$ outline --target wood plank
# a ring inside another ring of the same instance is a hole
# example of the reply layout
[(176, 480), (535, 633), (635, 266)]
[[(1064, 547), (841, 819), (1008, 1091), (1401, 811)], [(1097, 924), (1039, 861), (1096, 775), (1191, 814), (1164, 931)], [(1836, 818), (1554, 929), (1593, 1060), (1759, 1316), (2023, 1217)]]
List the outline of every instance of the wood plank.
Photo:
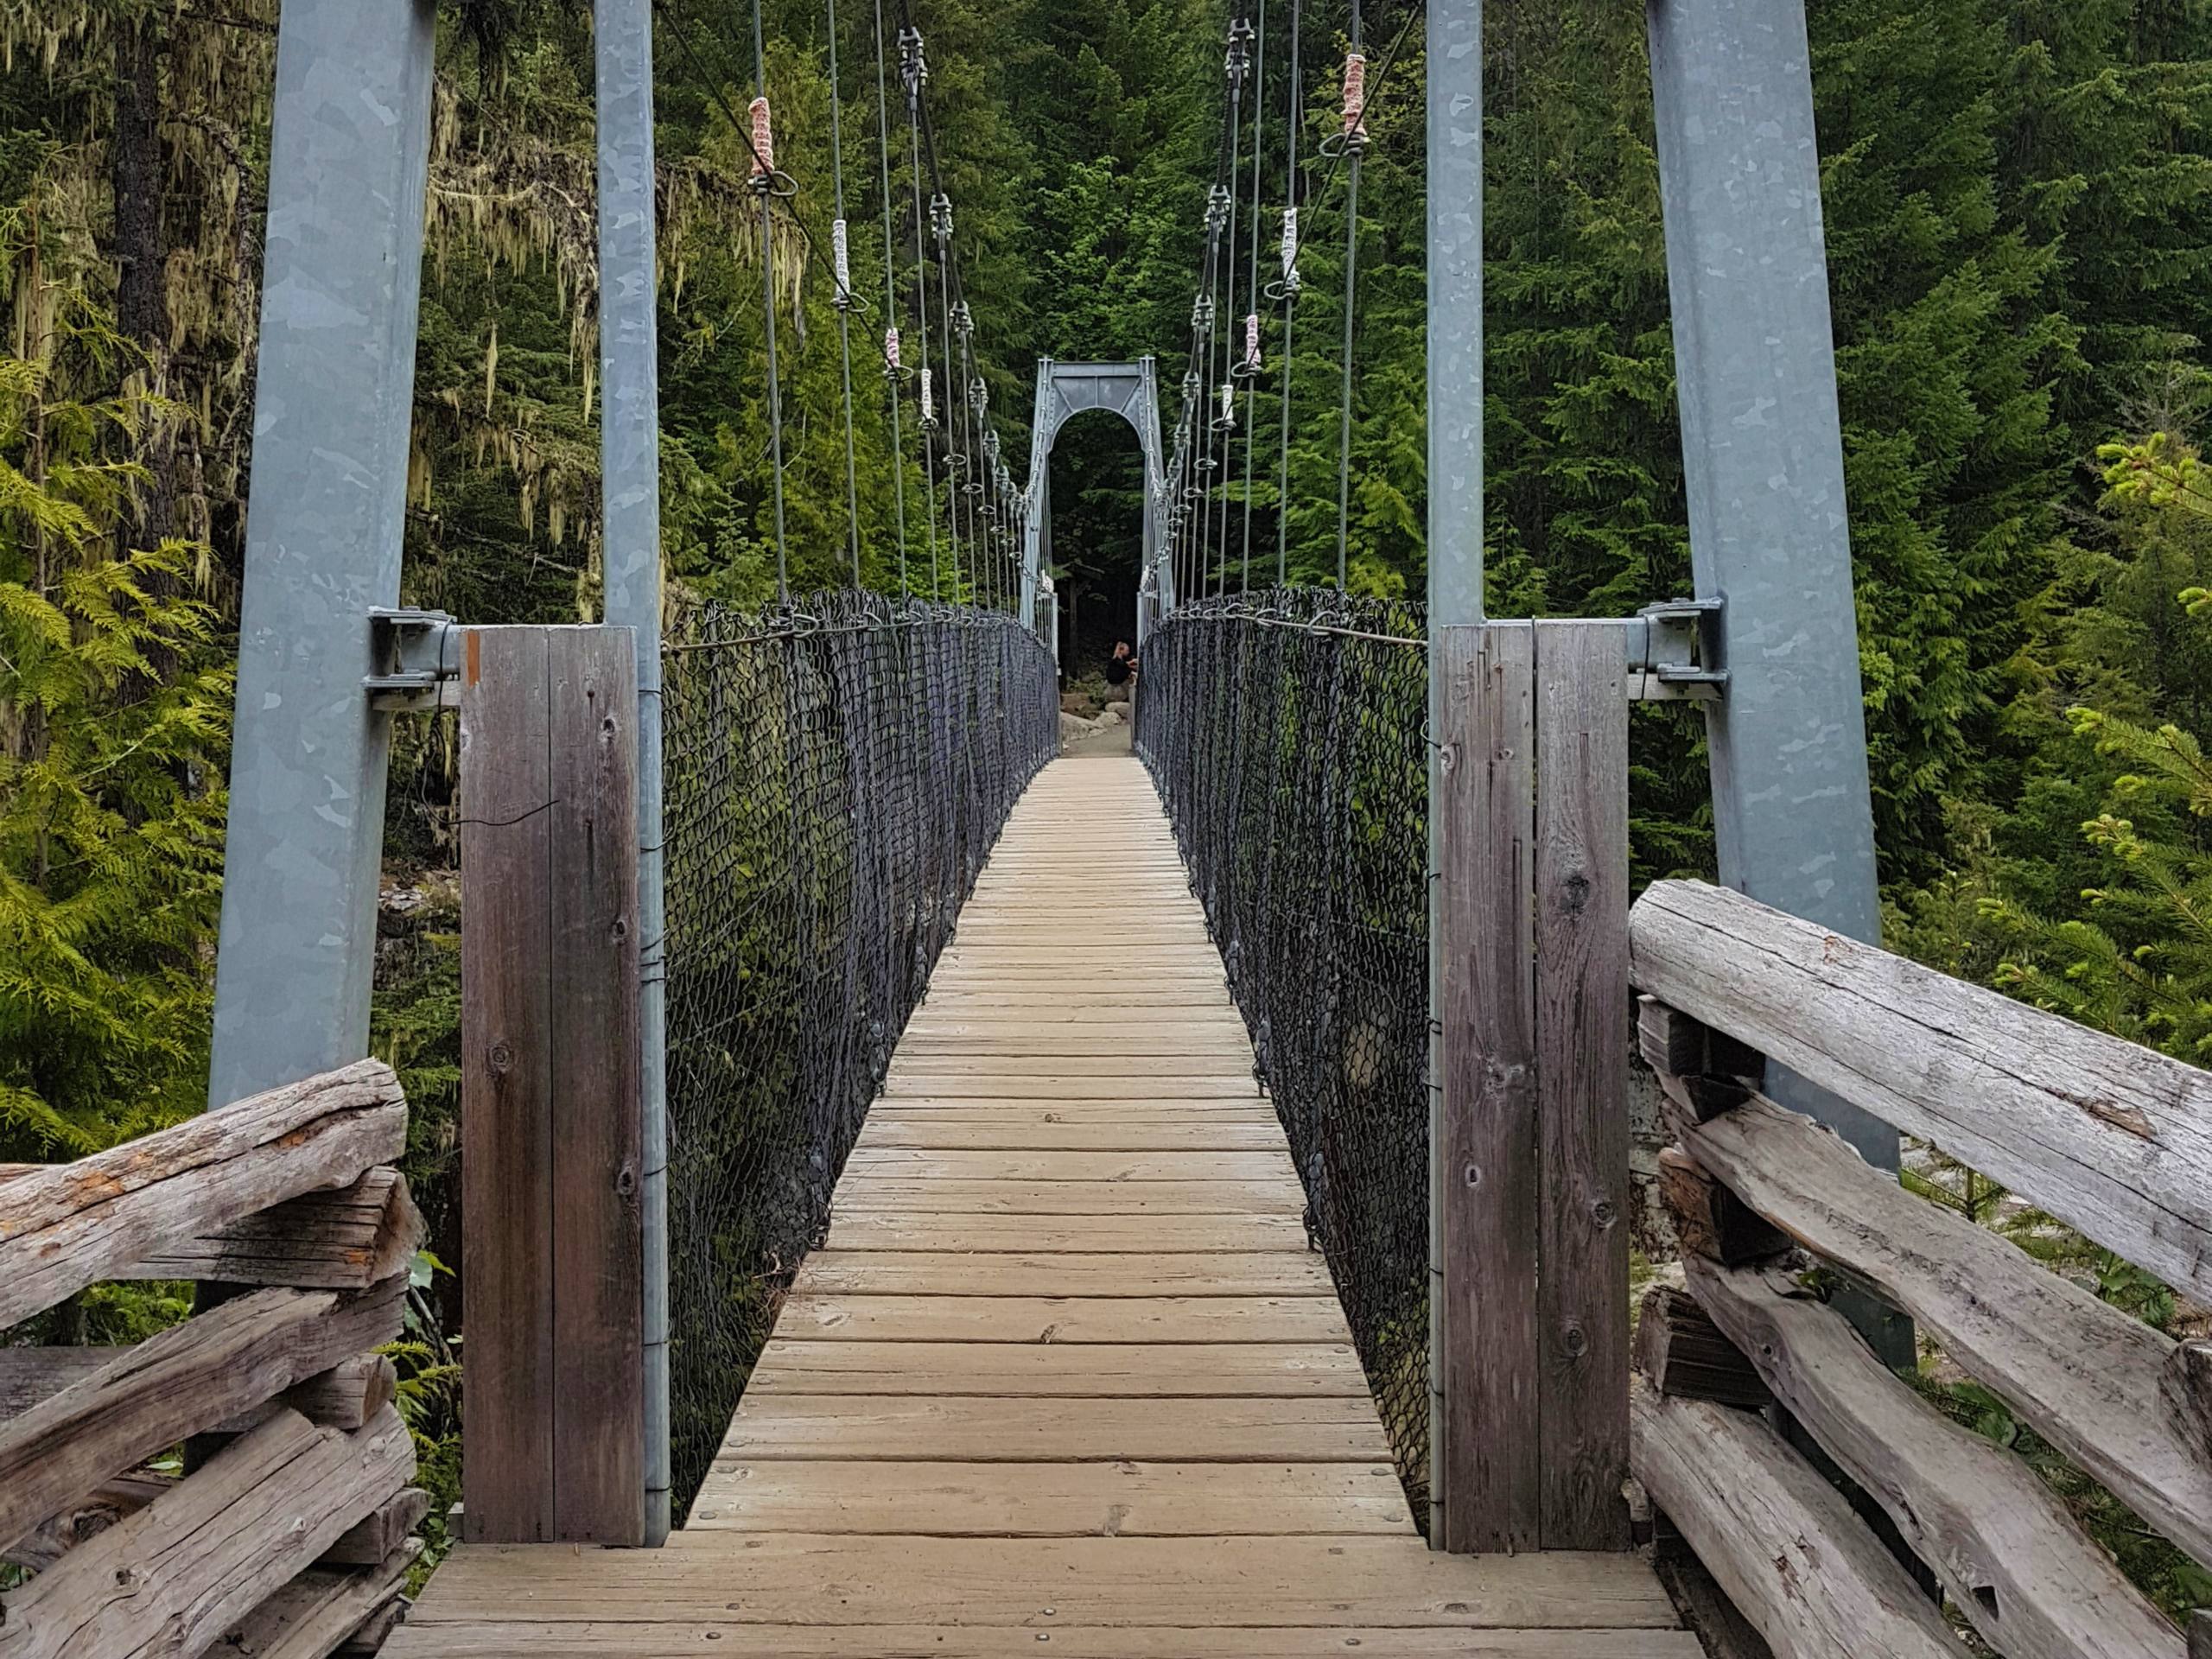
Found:
[(552, 1107), (550, 911), (550, 821), (543, 807), (551, 798), (549, 639), (544, 629), (472, 628), (464, 636), (460, 730), (462, 996), (461, 1172), (463, 1294), (474, 1385), (463, 1391), (463, 1535), (473, 1540), (551, 1541), (555, 1533), (553, 1263)]
[(1541, 1175), (1539, 1200), (1540, 1482), (1541, 1534), (1544, 1548), (1627, 1548), (1630, 1537), (1622, 1487), (1628, 1468), (1629, 1149), (1625, 1033), (1631, 1007), (1627, 973), (1629, 888), (1628, 720), (1624, 635), (1614, 622), (1540, 621), (1535, 626), (1536, 682), (1534, 881), (1537, 1108)]
[(399, 1333), (399, 1282), (385, 1290), (341, 1299), (337, 1293), (268, 1288), (220, 1304), (129, 1348), (93, 1351), (111, 1356), (99, 1368), (0, 1427), (0, 1546), (10, 1544), (110, 1478)]
[(798, 1297), (787, 1301), (777, 1324), (780, 1335), (811, 1340), (1023, 1343), (1328, 1342), (1346, 1339), (1342, 1310), (1326, 1299), (1309, 1297), (1210, 1298)]
[(553, 1330), (556, 1539), (619, 1545), (641, 1545), (645, 1534), (642, 1170), (637, 800), (637, 679), (632, 633), (622, 629), (556, 628), (549, 641), (550, 785), (548, 879), (551, 1092)]
[(752, 1395), (769, 1393), (964, 1395), (1074, 1398), (1201, 1395), (1369, 1397), (1366, 1378), (1349, 1343), (1282, 1343), (1099, 1344), (1094, 1343), (806, 1341), (779, 1336), (768, 1342), (747, 1388)]
[(709, 1477), (685, 1525), (693, 1531), (925, 1534), (938, 1536), (1169, 1536), (1413, 1534), (1402, 1486), (1389, 1462), (1358, 1463), (942, 1462), (820, 1461), (798, 1465), (767, 1462), (720, 1464)]
[(925, 1070), (893, 1068), (886, 1083), (884, 1097), (937, 1096), (985, 1098), (1116, 1101), (1135, 1096), (1253, 1101), (1262, 1098), (1252, 1077), (1192, 1075), (1158, 1062), (1141, 1078), (1102, 1077), (1091, 1074), (1031, 1073), (1006, 1077), (971, 1074), (940, 1066)]
[(795, 1292), (828, 1295), (1094, 1296), (1098, 1297), (1335, 1295), (1327, 1268), (1319, 1255), (1283, 1252), (1161, 1254), (868, 1252), (823, 1249), (810, 1254), (794, 1282)]
[(842, 1185), (836, 1198), (838, 1214), (916, 1217), (936, 1213), (989, 1212), (1062, 1217), (1162, 1214), (1208, 1215), (1227, 1212), (1256, 1212), (1295, 1217), (1304, 1214), (1306, 1198), (1293, 1176), (1273, 1180), (1050, 1181), (965, 1179), (858, 1173)]
[[(942, 1046), (920, 1046), (910, 1055), (903, 1048), (895, 1065), (900, 1074), (1026, 1078), (1062, 1060), (1082, 1058), (1052, 1052), (1006, 1052), (971, 1043)], [(1242, 1043), (1209, 1053), (1185, 1052), (1122, 1057), (1112, 1063), (1141, 1074), (1123, 1076), (1117, 1083), (1121, 1093), (1143, 1091), (1155, 1072), (1177, 1079), (1242, 1079), (1247, 1086), (1238, 1092), (1256, 1096), (1257, 1090), (1252, 1084), (1255, 1060), (1249, 1046)]]
[(1969, 1650), (1949, 1630), (1938, 1606), (1920, 1591), (1836, 1490), (1756, 1414), (1700, 1402), (1663, 1398), (1639, 1388), (1632, 1395), (1635, 1472), (1738, 1608), (1782, 1659), (1967, 1659)]
[(1254, 1213), (1036, 1216), (948, 1213), (902, 1215), (841, 1211), (834, 1216), (827, 1243), (830, 1248), (875, 1250), (960, 1250), (974, 1252), (1018, 1252), (1027, 1250), (1178, 1252), (1271, 1249), (1303, 1252), (1311, 1249), (1303, 1221), (1294, 1214)]
[(1225, 1115), (1218, 1121), (1117, 1122), (1106, 1119), (1029, 1124), (1021, 1120), (1007, 1122), (958, 1116), (872, 1119), (855, 1144), (861, 1148), (915, 1152), (961, 1151), (1090, 1151), (1181, 1153), (1228, 1151), (1272, 1151), (1283, 1144), (1282, 1130), (1274, 1121)]
[[(931, 1659), (1033, 1659), (1039, 1651), (1037, 1629), (883, 1625), (783, 1625), (712, 1622), (587, 1624), (506, 1618), (467, 1626), (416, 1622), (400, 1627), (385, 1650), (388, 1659), (511, 1659), (522, 1653), (546, 1659), (695, 1659), (703, 1649), (726, 1659), (885, 1659), (886, 1656), (929, 1656)], [(1061, 1659), (1344, 1659), (1348, 1649), (1363, 1659), (1706, 1659), (1696, 1637), (1682, 1630), (1552, 1630), (1385, 1628), (1370, 1625), (1310, 1629), (1076, 1626), (1056, 1618), (1050, 1621), (1051, 1652)]]
[(2212, 1300), (2212, 1186), (2202, 1176), (2212, 1161), (2212, 1073), (1913, 963), (1723, 890), (1686, 881), (1656, 882), (1637, 902), (1631, 928), (1636, 983), (2023, 1195), (2087, 1236), (2202, 1300)]
[(949, 1150), (926, 1151), (855, 1147), (845, 1166), (852, 1175), (890, 1179), (1007, 1181), (1033, 1183), (1255, 1182), (1296, 1179), (1285, 1148), (1263, 1152), (1045, 1152)]
[(1452, 1551), (1532, 1551), (1541, 1544), (1540, 1306), (1533, 893), (1535, 632), (1526, 623), (1442, 629), (1433, 649), (1443, 679), (1440, 871), (1435, 908), (1446, 975), (1440, 994), (1441, 1115), (1437, 1140), (1441, 1274), (1431, 1315), (1440, 1323), (1438, 1441), (1432, 1455), (1443, 1541)]
[(1684, 1132), (1697, 1160), (1807, 1248), (1846, 1267), (1936, 1333), (1950, 1358), (2010, 1403), (2014, 1412), (2176, 1544), (2202, 1561), (2212, 1562), (2212, 1468), (2184, 1441), (2159, 1399), (2159, 1376), (2176, 1344), (2167, 1337), (2037, 1263), (2004, 1237), (1904, 1191), (1893, 1178), (1869, 1167), (1837, 1136), (1754, 1094), (1746, 1103)]
[(745, 1539), (743, 1595), (734, 1595), (728, 1535), (678, 1531), (663, 1550), (625, 1553), (485, 1547), (460, 1548), (440, 1570), (439, 1593), (421, 1602), (405, 1630), (410, 1633), (527, 1605), (537, 1621), (632, 1624), (643, 1618), (713, 1624), (911, 1624), (951, 1631), (980, 1625), (1019, 1625), (1033, 1654), (1036, 1630), (1072, 1626), (1310, 1627), (1669, 1629), (1674, 1612), (1647, 1567), (1629, 1555), (1533, 1552), (1516, 1556), (1449, 1556), (1396, 1537), (1277, 1538), (948, 1539), (901, 1536), (892, 1549), (875, 1538), (777, 1533)]
[(1370, 1402), (1340, 1396), (1255, 1397), (1090, 1398), (1075, 1410), (1057, 1398), (813, 1395), (774, 1392), (745, 1396), (717, 1455), (721, 1462), (813, 1458), (980, 1462), (1138, 1460), (1154, 1461), (1388, 1463), (1390, 1452)]
[(2169, 1620), (2139, 1593), (2028, 1465), (1994, 1442), (1940, 1416), (1878, 1359), (1842, 1317), (1804, 1289), (1796, 1274), (1773, 1269), (1725, 1268), (1692, 1257), (1686, 1263), (1689, 1288), (1716, 1324), (1754, 1363), (1782, 1403), (1844, 1472), (1886, 1511), (1906, 1546), (1937, 1574), (1954, 1605), (1995, 1650), (2012, 1659), (2183, 1659), (2183, 1641)]
[(117, 1277), (149, 1255), (175, 1249), (303, 1192), (348, 1185), (370, 1167), (396, 1160), (404, 1149), (406, 1104), (397, 1077), (381, 1061), (366, 1060), (242, 1101), (69, 1164), (38, 1166), (0, 1185), (0, 1329), (20, 1321), (93, 1283)]
[(314, 1427), (296, 1413), (284, 1413), (222, 1449), (202, 1468), (133, 1515), (72, 1549), (54, 1567), (0, 1599), (0, 1647), (12, 1659), (137, 1659), (202, 1652), (308, 1566), (363, 1516), (404, 1484), (415, 1469), (411, 1438), (393, 1409), (353, 1433)]

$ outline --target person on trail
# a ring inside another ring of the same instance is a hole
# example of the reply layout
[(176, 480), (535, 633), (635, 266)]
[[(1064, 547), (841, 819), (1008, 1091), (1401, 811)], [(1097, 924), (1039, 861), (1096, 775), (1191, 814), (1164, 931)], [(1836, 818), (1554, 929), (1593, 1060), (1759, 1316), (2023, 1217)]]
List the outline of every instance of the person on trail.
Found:
[(1104, 675), (1109, 685), (1119, 686), (1132, 681), (1136, 677), (1138, 668), (1136, 658), (1127, 641), (1117, 641), (1104, 670)]

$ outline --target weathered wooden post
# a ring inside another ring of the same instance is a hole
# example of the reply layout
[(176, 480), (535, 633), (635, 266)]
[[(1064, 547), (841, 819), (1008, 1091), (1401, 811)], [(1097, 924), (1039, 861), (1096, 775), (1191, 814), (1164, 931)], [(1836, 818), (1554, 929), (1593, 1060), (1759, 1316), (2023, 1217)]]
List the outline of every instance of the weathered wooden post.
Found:
[(631, 1546), (645, 1541), (645, 1383), (641, 1345), (644, 1259), (640, 1088), (637, 685), (634, 634), (627, 626), (470, 628), (463, 637), (461, 671), (463, 1039), (462, 1196), (467, 1384), (464, 1396), (463, 1535), (471, 1541), (579, 1541)]
[(1628, 1034), (1627, 664), (1624, 631), (1613, 621), (1519, 621), (1448, 627), (1438, 632), (1440, 784), (1434, 806), (1440, 852), (1434, 912), (1440, 959), (1438, 1072), (1443, 1103), (1435, 1144), (1440, 1268), (1431, 1313), (1437, 1325), (1440, 1546), (1455, 1550), (1600, 1549), (1626, 1547), (1628, 1152), (1624, 1096)]

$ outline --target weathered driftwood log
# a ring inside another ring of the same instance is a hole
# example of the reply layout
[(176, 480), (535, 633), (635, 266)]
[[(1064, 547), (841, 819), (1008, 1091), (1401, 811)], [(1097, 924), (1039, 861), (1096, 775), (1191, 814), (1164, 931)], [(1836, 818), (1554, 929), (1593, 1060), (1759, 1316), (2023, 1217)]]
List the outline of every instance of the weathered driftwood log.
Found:
[(105, 1479), (181, 1441), (266, 1402), (280, 1393), (398, 1334), (404, 1279), (352, 1297), (325, 1291), (261, 1290), (218, 1306), (130, 1348), (101, 1351), (114, 1356), (97, 1370), (0, 1427), (0, 1544), (9, 1543), (60, 1512)]
[[(261, 1423), (280, 1408), (296, 1409), (319, 1425), (349, 1429), (359, 1427), (397, 1396), (397, 1376), (391, 1360), (364, 1352), (284, 1390), (280, 1395), (223, 1419), (209, 1433), (240, 1433)], [(81, 1381), (130, 1351), (127, 1347), (0, 1348), (0, 1425)]]
[(1752, 1362), (1780, 1402), (1847, 1476), (1882, 1505), (1910, 1548), (1936, 1572), (1953, 1602), (1993, 1649), (2012, 1659), (2183, 1659), (2181, 1634), (2130, 1583), (2025, 1464), (1992, 1441), (1940, 1417), (1879, 1360), (1848, 1324), (1786, 1271), (1726, 1268), (1695, 1258), (1686, 1262), (1690, 1290), (1719, 1327)]
[(339, 1191), (308, 1193), (146, 1258), (128, 1276), (148, 1279), (192, 1279), (243, 1285), (281, 1285), (301, 1288), (361, 1289), (407, 1270), (423, 1236), (423, 1221), (398, 1170), (378, 1166)]
[(2183, 1438), (2160, 1396), (2161, 1376), (2174, 1341), (2037, 1264), (2002, 1236), (1905, 1192), (1891, 1176), (1872, 1169), (1844, 1142), (1805, 1118), (1756, 1096), (1746, 1105), (1684, 1130), (1688, 1149), (1700, 1163), (1811, 1251), (1854, 1273), (1936, 1334), (1953, 1359), (2008, 1402), (2012, 1410), (2169, 1539), (2202, 1561), (2212, 1563), (2212, 1466)]
[(1663, 1286), (1647, 1290), (1640, 1307), (1636, 1339), (1637, 1367), (1657, 1393), (1745, 1408), (1763, 1408), (1772, 1396), (1754, 1365), (1714, 1324), (1688, 1292)]
[(45, 1166), (0, 1185), (0, 1327), (15, 1323), (82, 1288), (307, 1192), (351, 1185), (369, 1168), (397, 1157), (404, 1147), (405, 1105), (397, 1078), (380, 1061), (364, 1062), (258, 1096), (68, 1165)]
[(176, 1477), (140, 1470), (111, 1478), (0, 1552), (0, 1560), (39, 1571), (52, 1567), (67, 1552), (140, 1510), (175, 1484)]
[(305, 1572), (278, 1590), (229, 1633), (215, 1652), (224, 1659), (319, 1659), (345, 1652), (356, 1636), (372, 1630), (378, 1644), (398, 1620), (404, 1577), (422, 1548), (419, 1541), (407, 1541), (368, 1572), (318, 1567)]
[[(120, 1268), (111, 1276), (118, 1280), (204, 1280), (237, 1285), (359, 1290), (406, 1269), (423, 1237), (423, 1223), (400, 1172), (382, 1166), (336, 1192), (309, 1192)], [(0, 1165), (0, 1181), (53, 1166)]]
[(73, 1548), (53, 1567), (0, 1599), (0, 1656), (6, 1659), (149, 1659), (201, 1653), (310, 1566), (357, 1522), (407, 1484), (415, 1469), (411, 1440), (396, 1410), (388, 1409), (368, 1427), (351, 1433), (314, 1426), (296, 1413), (284, 1413), (220, 1451), (208, 1464), (138, 1512)]
[(1631, 912), (1631, 974), (1635, 984), (2023, 1194), (2095, 1241), (2202, 1299), (2212, 1299), (2212, 1073), (1908, 962), (1719, 887), (1664, 880), (1649, 887)]
[[(1789, 1236), (1747, 1206), (1725, 1185), (1715, 1179), (1680, 1147), (1667, 1147), (1659, 1154), (1657, 1187), (1674, 1223), (1683, 1251), (1737, 1266), (1782, 1254), (1793, 1248)], [(1672, 1096), (1675, 1080), (1662, 1074), (1662, 1082)]]
[(1757, 1414), (1700, 1402), (1666, 1399), (1638, 1386), (1631, 1399), (1634, 1471), (1732, 1601), (1781, 1659), (1966, 1659), (1968, 1650), (1948, 1628), (1941, 1613), (1831, 1485)]

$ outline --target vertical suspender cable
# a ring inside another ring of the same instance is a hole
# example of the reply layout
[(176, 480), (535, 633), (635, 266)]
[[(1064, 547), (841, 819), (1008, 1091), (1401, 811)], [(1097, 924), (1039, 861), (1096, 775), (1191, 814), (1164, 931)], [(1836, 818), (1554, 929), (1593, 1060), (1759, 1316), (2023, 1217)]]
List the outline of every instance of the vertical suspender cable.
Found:
[(1350, 449), (1352, 419), (1352, 355), (1354, 334), (1358, 189), (1362, 154), (1368, 140), (1364, 123), (1364, 58), (1361, 51), (1361, 0), (1351, 0), (1351, 49), (1345, 60), (1343, 91), (1343, 142), (1347, 167), (1344, 334), (1341, 388), (1337, 585), (1341, 593), (1347, 586)]
[(766, 86), (765, 42), (760, 0), (753, 0), (752, 18), (756, 58), (756, 97), (751, 106), (754, 156), (752, 183), (760, 202), (767, 397), (772, 448), (772, 471), (779, 598), (787, 601), (790, 597), (783, 484), (784, 454), (779, 390), (772, 208), (774, 188), (772, 131)]
[(1291, 0), (1287, 144), (1285, 202), (1281, 248), (1284, 316), (1283, 365), (1281, 387), (1278, 508), (1277, 586), (1287, 585), (1287, 555), (1288, 518), (1288, 470), (1294, 369), (1293, 330), (1299, 281), (1295, 263), (1298, 251), (1299, 175), (1298, 148), (1304, 116), (1304, 104), (1300, 61), (1301, 0)]
[(1247, 70), (1252, 25), (1242, 5), (1230, 27), (1227, 57), (1228, 100), (1225, 122), (1229, 154), (1226, 194), (1227, 213), (1223, 239), (1220, 290), (1226, 292), (1229, 315), (1223, 315), (1217, 302), (1217, 327), (1221, 337), (1220, 414), (1213, 423), (1220, 431), (1222, 493), (1216, 592), (1226, 593), (1230, 504), (1229, 491), (1235, 420), (1234, 343), (1237, 334), (1234, 315), (1237, 195), (1242, 133), (1242, 95)]
[(899, 591), (902, 599), (910, 593), (900, 401), (899, 387), (900, 367), (896, 303), (885, 41), (881, 0), (874, 0), (874, 41), (878, 96), (880, 176), (882, 200), (885, 289), (884, 371), (888, 393)]
[(828, 65), (835, 214), (832, 224), (833, 302), (838, 318), (845, 438), (845, 463), (848, 488), (849, 546), (852, 586), (857, 589), (861, 584), (849, 320), (855, 300), (849, 272), (849, 243), (842, 174), (841, 92), (838, 71), (836, 0), (827, 0)]
[(1245, 403), (1245, 462), (1242, 554), (1239, 575), (1239, 594), (1249, 592), (1251, 551), (1255, 427), (1258, 391), (1256, 381), (1260, 367), (1258, 257), (1263, 178), (1263, 138), (1267, 0), (1259, 0), (1253, 92), (1253, 184), (1249, 243), (1245, 371), (1253, 384)]
[(937, 536), (935, 464), (930, 438), (936, 425), (930, 359), (930, 315), (927, 299), (927, 226), (922, 188), (919, 99), (921, 84), (927, 73), (919, 31), (903, 26), (899, 36), (902, 80), (907, 100), (911, 147), (916, 281), (916, 311), (920, 330), (921, 351), (918, 372), (920, 445), (924, 460), (931, 599), (938, 600), (942, 594)]

